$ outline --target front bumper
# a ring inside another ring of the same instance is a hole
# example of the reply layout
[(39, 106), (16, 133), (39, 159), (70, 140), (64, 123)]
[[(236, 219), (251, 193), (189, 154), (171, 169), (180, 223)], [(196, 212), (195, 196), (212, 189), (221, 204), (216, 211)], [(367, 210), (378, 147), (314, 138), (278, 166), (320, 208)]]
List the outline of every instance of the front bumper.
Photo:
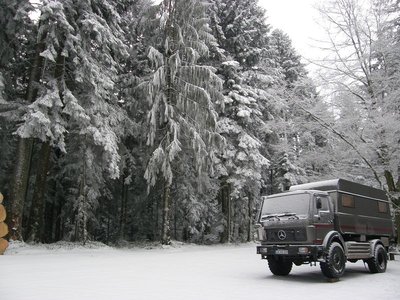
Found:
[(294, 260), (311, 261), (315, 261), (322, 260), (324, 252), (323, 246), (319, 245), (295, 245), (287, 244), (285, 245), (265, 245), (257, 246), (257, 254), (260, 254), (262, 259), (267, 259), (271, 257), (282, 256)]

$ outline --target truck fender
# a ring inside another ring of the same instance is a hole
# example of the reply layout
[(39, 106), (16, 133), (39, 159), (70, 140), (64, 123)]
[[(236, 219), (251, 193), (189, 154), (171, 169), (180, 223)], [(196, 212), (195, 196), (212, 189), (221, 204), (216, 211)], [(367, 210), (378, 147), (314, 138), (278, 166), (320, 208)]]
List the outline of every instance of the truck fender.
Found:
[(326, 235), (324, 239), (322, 244), (325, 250), (329, 248), (330, 244), (334, 241), (338, 241), (343, 247), (343, 248), (347, 253), (344, 240), (342, 236), (339, 232), (335, 231), (329, 231)]
[(382, 244), (380, 245), (384, 246), (381, 240), (379, 239), (369, 240), (370, 246), (370, 256), (373, 257), (375, 252), (375, 248), (377, 245), (378, 244)]

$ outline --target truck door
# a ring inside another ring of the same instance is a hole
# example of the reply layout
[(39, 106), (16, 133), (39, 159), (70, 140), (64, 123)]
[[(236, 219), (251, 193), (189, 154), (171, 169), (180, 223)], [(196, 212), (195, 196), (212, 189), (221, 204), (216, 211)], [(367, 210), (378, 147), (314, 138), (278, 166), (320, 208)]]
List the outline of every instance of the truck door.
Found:
[(318, 194), (314, 196), (313, 207), (314, 215), (313, 217), (315, 229), (315, 243), (322, 243), (325, 236), (328, 232), (334, 229), (333, 218), (334, 217), (333, 213), (333, 209), (329, 200), (328, 196), (324, 195), (318, 195)]

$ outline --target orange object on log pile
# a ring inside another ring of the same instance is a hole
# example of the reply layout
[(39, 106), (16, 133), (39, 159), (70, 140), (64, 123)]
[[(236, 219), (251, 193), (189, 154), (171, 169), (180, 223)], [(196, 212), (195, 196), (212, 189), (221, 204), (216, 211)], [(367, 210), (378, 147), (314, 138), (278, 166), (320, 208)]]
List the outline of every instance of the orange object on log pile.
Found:
[(4, 222), (6, 217), (6, 212), (5, 208), (1, 203), (0, 206), (0, 222)]
[(8, 227), (6, 223), (2, 222), (0, 222), (0, 238), (1, 238), (7, 235), (8, 233)]
[(6, 212), (5, 208), (1, 203), (2, 203), (4, 198), (2, 194), (0, 193), (0, 255), (2, 255), (5, 251), (8, 246), (8, 242), (6, 239), (2, 238), (8, 234), (8, 227), (6, 223), (4, 223), (4, 222), (6, 218)]
[(0, 238), (0, 255), (2, 255), (5, 251), (8, 246), (8, 241), (2, 238)]

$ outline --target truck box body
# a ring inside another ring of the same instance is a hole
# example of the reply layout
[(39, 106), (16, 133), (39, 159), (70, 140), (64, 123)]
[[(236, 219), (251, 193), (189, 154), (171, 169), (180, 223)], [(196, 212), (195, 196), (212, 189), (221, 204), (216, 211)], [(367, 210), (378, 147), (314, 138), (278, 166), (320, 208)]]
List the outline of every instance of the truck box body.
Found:
[(316, 190), (328, 192), (332, 200), (335, 214), (335, 230), (344, 235), (377, 236), (382, 237), (390, 237), (394, 234), (388, 199), (384, 191), (345, 180), (341, 179), (330, 180), (311, 183), (292, 186), (289, 191), (304, 190)]

